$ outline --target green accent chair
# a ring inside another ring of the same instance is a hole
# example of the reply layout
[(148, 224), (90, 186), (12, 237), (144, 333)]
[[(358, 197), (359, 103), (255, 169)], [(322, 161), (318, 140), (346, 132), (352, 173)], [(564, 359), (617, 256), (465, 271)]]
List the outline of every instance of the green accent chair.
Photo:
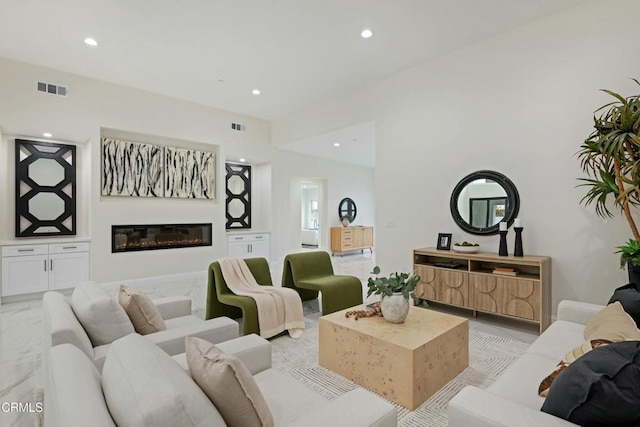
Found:
[(303, 301), (315, 299), (318, 297), (318, 292), (322, 292), (322, 311), (324, 315), (355, 306), (363, 303), (363, 290), (361, 281), (355, 276), (335, 275), (329, 254), (323, 251), (316, 251), (291, 254), (287, 255), (284, 260), (282, 286), (294, 289), (298, 292)]
[[(257, 306), (254, 299), (250, 297), (237, 295), (230, 291), (223, 277), (219, 262), (216, 261), (210, 264), (208, 272), (208, 285), (206, 309), (206, 319), (225, 316), (234, 319), (243, 317), (243, 335), (254, 333), (259, 335), (260, 331), (258, 317)], [(259, 285), (264, 286), (272, 286), (273, 284), (268, 263), (265, 258), (249, 258), (244, 260)]]

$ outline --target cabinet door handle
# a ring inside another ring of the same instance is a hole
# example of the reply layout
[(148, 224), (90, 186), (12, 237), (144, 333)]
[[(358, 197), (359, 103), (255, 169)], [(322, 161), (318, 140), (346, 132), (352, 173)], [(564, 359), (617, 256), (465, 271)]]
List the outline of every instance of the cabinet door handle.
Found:
[(249, 252), (252, 252), (252, 244), (250, 244), (249, 247)]
[(44, 262), (44, 271), (47, 271), (47, 263), (45, 259)]
[(50, 271), (53, 271), (53, 260), (50, 260)]
[(35, 250), (32, 248), (30, 249), (18, 249), (18, 252), (32, 252)]
[(77, 249), (77, 246), (63, 246), (62, 248), (63, 250), (70, 249)]

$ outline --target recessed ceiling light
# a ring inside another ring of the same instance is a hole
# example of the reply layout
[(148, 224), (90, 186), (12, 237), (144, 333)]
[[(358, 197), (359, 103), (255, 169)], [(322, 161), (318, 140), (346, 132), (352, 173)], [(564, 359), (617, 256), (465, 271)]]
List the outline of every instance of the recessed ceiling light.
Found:
[(43, 137), (50, 138), (52, 137), (52, 134), (48, 132), (44, 132), (46, 133), (43, 133)]
[(244, 162), (247, 160), (244, 158), (240, 158), (239, 160), (240, 162)]
[(97, 44), (98, 44), (96, 40), (92, 38), (87, 38), (84, 40), (85, 44), (86, 44), (90, 46), (97, 46)]
[(337, 143), (337, 142), (332, 145), (335, 147), (339, 147), (340, 145), (340, 143)]
[(252, 92), (253, 95), (259, 95), (261, 93), (259, 89), (253, 89)]
[(364, 29), (361, 33), (361, 37), (366, 39), (372, 37), (373, 33), (370, 29)]

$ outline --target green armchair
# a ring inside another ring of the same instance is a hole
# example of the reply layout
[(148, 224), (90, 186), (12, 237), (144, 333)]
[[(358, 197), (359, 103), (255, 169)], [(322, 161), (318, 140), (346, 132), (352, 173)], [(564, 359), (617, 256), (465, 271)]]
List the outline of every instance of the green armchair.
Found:
[[(225, 316), (234, 319), (243, 317), (243, 335), (247, 335), (253, 333), (260, 335), (257, 306), (253, 298), (246, 296), (236, 295), (230, 291), (223, 277), (219, 262), (216, 261), (210, 264), (208, 272), (208, 284), (206, 310), (206, 319)], [(250, 258), (244, 260), (259, 285), (264, 286), (272, 286), (272, 280), (268, 263), (265, 258)]]
[(322, 292), (322, 313), (326, 315), (340, 310), (358, 305), (363, 303), (363, 290), (361, 281), (355, 276), (335, 275), (329, 254), (323, 251), (290, 254), (285, 257), (283, 270), (282, 285), (296, 290), (304, 301), (318, 298), (318, 292)]

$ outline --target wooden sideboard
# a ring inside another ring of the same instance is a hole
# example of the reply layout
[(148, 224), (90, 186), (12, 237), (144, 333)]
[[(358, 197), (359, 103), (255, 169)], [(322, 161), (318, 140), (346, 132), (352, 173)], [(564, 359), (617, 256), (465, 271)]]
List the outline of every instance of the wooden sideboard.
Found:
[[(481, 312), (496, 314), (538, 324), (541, 334), (551, 323), (551, 258), (543, 256), (505, 257), (493, 253), (481, 252), (473, 254), (427, 248), (413, 250), (414, 262), (414, 269), (421, 279), (415, 290), (415, 295), (420, 299), (437, 302)], [(506, 275), (493, 272), (496, 267), (510, 268), (518, 271), (519, 275)], [(457, 263), (457, 267), (446, 267), (435, 265)]]
[(342, 256), (344, 252), (357, 250), (364, 251), (364, 249), (369, 249), (372, 253), (373, 243), (373, 237), (374, 231), (373, 227), (361, 226), (354, 227), (331, 227), (331, 250), (333, 254), (340, 252)]

